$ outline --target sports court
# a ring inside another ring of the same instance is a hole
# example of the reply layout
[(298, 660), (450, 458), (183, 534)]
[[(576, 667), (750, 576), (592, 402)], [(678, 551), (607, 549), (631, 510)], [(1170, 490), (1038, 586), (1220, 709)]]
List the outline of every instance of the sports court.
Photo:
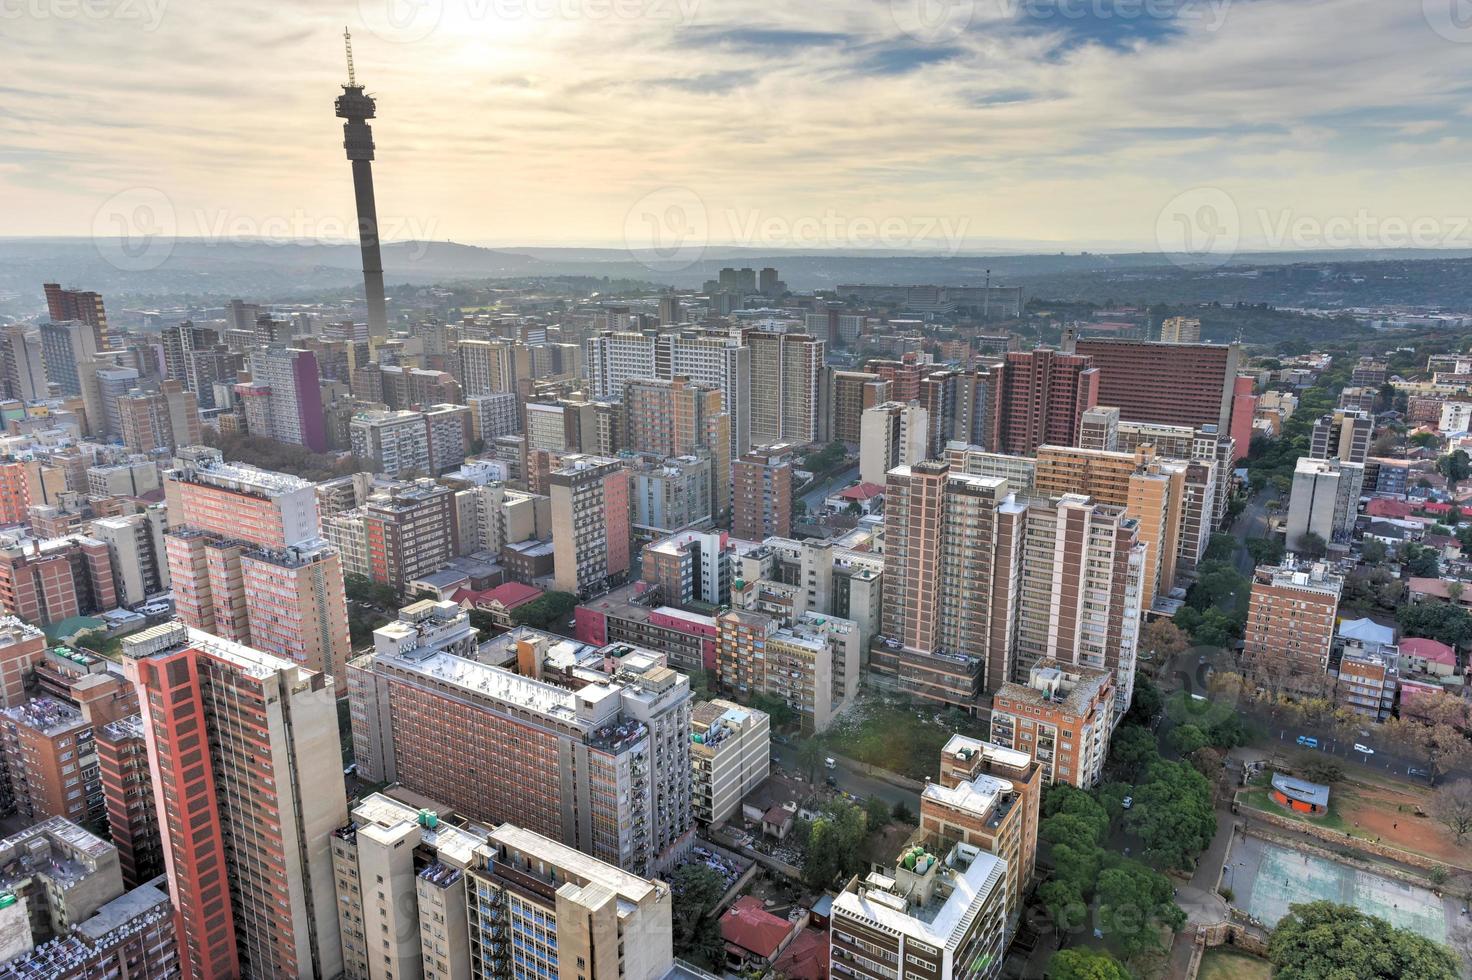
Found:
[(1270, 927), (1287, 914), (1290, 905), (1321, 900), (1349, 905), (1438, 942), (1448, 941), (1447, 910), (1442, 900), (1427, 890), (1250, 837), (1237, 837), (1229, 858), (1230, 871), (1222, 879), (1235, 890), (1235, 905)]

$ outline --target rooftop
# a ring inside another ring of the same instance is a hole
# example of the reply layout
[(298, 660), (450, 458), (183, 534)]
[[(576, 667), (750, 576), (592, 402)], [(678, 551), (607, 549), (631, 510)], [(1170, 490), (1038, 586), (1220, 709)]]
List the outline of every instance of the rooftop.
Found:
[(935, 947), (946, 948), (956, 939), (973, 905), (986, 894), (1003, 886), (1006, 862), (974, 847), (957, 845), (933, 873), (939, 876), (934, 894), (925, 905), (912, 905), (907, 895), (901, 893), (895, 878), (872, 874), (854, 890), (841, 893), (833, 904), (835, 913), (841, 911), (916, 938)]

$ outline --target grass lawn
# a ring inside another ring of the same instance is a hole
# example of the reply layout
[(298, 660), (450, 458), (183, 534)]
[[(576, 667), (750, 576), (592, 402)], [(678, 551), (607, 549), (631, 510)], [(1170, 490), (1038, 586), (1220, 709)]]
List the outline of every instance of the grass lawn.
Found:
[(1254, 957), (1242, 952), (1228, 948), (1217, 948), (1205, 950), (1197, 980), (1268, 980), (1271, 976), (1271, 968), (1267, 961)]
[(1345, 831), (1347, 826), (1339, 811), (1340, 794), (1337, 786), (1331, 793), (1328, 811), (1322, 815), (1313, 816), (1284, 808), (1269, 799), (1269, 788), (1255, 786), (1239, 792), (1238, 801), (1243, 806), (1273, 814), (1303, 823), (1323, 826), (1336, 830)]
[(954, 712), (940, 714), (940, 722), (936, 723), (937, 712), (932, 708), (910, 706), (900, 702), (867, 698), (821, 738), (822, 744), (847, 757), (916, 779), (935, 778), (938, 769), (940, 751), (951, 735), (957, 733), (985, 737), (985, 729), (976, 719)]

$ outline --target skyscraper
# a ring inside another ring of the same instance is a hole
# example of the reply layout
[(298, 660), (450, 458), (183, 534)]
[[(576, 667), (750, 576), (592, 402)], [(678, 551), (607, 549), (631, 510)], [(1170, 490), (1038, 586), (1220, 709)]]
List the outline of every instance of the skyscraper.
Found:
[[(79, 365), (92, 362), (98, 352), (94, 330), (81, 320), (44, 322), (39, 328), (46, 378), (57, 387), (60, 395), (83, 395), (82, 379)], [(88, 419), (90, 426), (105, 425), (105, 419)]]
[(123, 644), (124, 669), (138, 691), (164, 845), (165, 864), (175, 905), (183, 974), (203, 980), (219, 977), (335, 977), (343, 970), (330, 841), (347, 816), (333, 684), (324, 674), (174, 622), (133, 634)]
[(1039, 347), (1033, 351), (1008, 353), (1004, 362), (995, 369), (991, 391), (992, 397), (990, 450), (1025, 455), (1033, 453), (1042, 444), (1069, 446), (1076, 444), (1083, 414), (1100, 402), (1100, 372), (1090, 357)]
[(712, 505), (718, 515), (725, 515), (730, 508), (731, 464), (730, 417), (725, 411), (720, 390), (712, 385), (692, 382), (683, 376), (668, 380), (646, 379), (629, 381), (625, 387), (623, 411), (627, 434), (624, 444), (633, 451), (668, 456), (680, 456), (705, 451), (711, 456)]
[(785, 334), (756, 330), (746, 330), (742, 338), (751, 351), (750, 401), (752, 442), (759, 444), (786, 442), (801, 445), (817, 441), (819, 433), (819, 394), (826, 347), (825, 341), (805, 334)]
[(1184, 343), (1176, 344), (1114, 339), (1080, 339), (1072, 347), (1077, 354), (1091, 357), (1100, 374), (1097, 403), (1121, 408), (1121, 420), (1198, 427), (1213, 424), (1223, 433), (1231, 432), (1234, 386), (1242, 355), (1239, 345)]
[(1200, 343), (1201, 331), (1201, 323), (1199, 319), (1181, 316), (1167, 318), (1162, 322), (1160, 339), (1161, 343), (1184, 344)]
[(754, 448), (733, 464), (732, 534), (740, 539), (760, 541), (772, 536), (788, 537), (792, 530), (794, 447), (786, 443)]
[(551, 505), (556, 588), (585, 597), (619, 582), (629, 573), (631, 548), (630, 473), (620, 460), (594, 456), (576, 455), (563, 458), (563, 465), (548, 476)]
[(341, 557), (319, 535), (317, 501), (313, 485), (305, 480), (244, 465), (211, 462), (170, 472), (165, 488), (170, 524), (165, 543), (177, 614), (187, 625), (305, 664), (309, 669), (339, 676), (350, 649)]
[(49, 318), (54, 322), (79, 320), (91, 328), (93, 336), (93, 345), (96, 350), (108, 349), (108, 325), (102, 296), (95, 292), (64, 289), (57, 283), (45, 283), (43, 287), (47, 302)]
[(861, 418), (860, 459), (860, 481), (881, 486), (885, 484), (889, 470), (899, 465), (917, 463), (926, 458), (929, 427), (927, 410), (916, 403), (906, 404), (891, 401), (866, 409)]
[(274, 346), (252, 351), (249, 359), (252, 381), (255, 386), (268, 388), (268, 431), (261, 433), (281, 442), (302, 446), (314, 452), (325, 452), (327, 448), (325, 424), (321, 398), (320, 375), (315, 355), (307, 350)]
[(347, 47), (348, 84), (342, 86), (343, 94), (335, 99), (335, 114), (344, 120), (344, 149), (351, 162), (358, 219), (370, 344), (386, 339), (388, 331), (384, 282), (371, 163), (374, 158), (374, 145), (368, 120), (376, 116), (376, 102), (356, 83), (350, 37), (345, 29), (344, 36)]

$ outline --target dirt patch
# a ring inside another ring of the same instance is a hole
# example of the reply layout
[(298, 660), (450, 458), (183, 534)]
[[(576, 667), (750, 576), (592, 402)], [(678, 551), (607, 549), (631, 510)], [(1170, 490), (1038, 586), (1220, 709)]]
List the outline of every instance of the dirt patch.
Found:
[(1338, 798), (1337, 810), (1344, 831), (1356, 837), (1366, 838), (1441, 861), (1449, 866), (1472, 869), (1472, 854), (1458, 845), (1444, 826), (1429, 816), (1416, 816), (1417, 807), (1424, 804), (1425, 796), (1389, 788), (1354, 784), (1334, 788)]

